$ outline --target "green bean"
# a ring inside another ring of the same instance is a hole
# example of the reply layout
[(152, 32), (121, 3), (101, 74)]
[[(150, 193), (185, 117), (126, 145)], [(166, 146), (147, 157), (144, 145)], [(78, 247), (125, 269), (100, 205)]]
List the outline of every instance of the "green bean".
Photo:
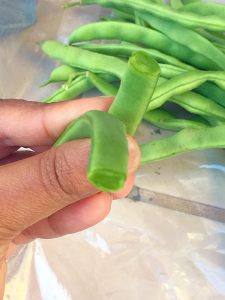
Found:
[(147, 25), (143, 19), (135, 12), (134, 14), (135, 18), (135, 24), (145, 27), (147, 27)]
[(143, 116), (148, 106), (156, 86), (159, 77), (160, 69), (156, 61), (150, 56), (142, 52), (138, 52), (133, 54), (128, 63), (128, 67), (122, 79), (120, 88), (114, 101), (112, 105), (109, 110), (109, 113), (113, 114), (118, 118), (123, 121), (126, 126), (128, 134), (133, 135), (141, 122)]
[(225, 44), (225, 36), (219, 35), (221, 36), (217, 36), (218, 33), (216, 32), (209, 32), (205, 30), (201, 29), (197, 29), (196, 31), (200, 34), (207, 39), (212, 42), (214, 42), (215, 47), (216, 45), (215, 43)]
[(225, 19), (225, 8), (224, 4), (218, 3), (194, 2), (196, 3), (190, 3), (185, 5), (181, 7), (179, 11), (184, 12), (189, 12), (200, 15), (200, 16), (211, 17), (216, 17)]
[[(223, 52), (222, 52), (210, 42), (205, 38), (196, 32), (190, 29), (184, 27), (180, 25), (175, 22), (169, 21), (163, 18), (158, 17), (150, 14), (146, 14), (140, 13), (140, 16), (145, 20), (150, 23), (153, 28), (156, 29), (165, 34), (172, 40), (185, 46), (195, 53), (199, 53), (199, 58), (201, 58), (201, 55), (214, 62), (219, 67), (216, 69), (221, 69), (225, 70), (225, 56)], [(200, 61), (198, 66), (202, 66), (202, 62)], [(203, 65), (205, 60), (203, 59)]]
[(169, 79), (173, 77), (178, 75), (179, 74), (187, 72), (187, 70), (185, 70), (179, 67), (168, 64), (160, 64), (160, 68), (161, 72), (160, 73), (162, 77), (169, 78)]
[(191, 3), (198, 3), (196, 2), (201, 3), (204, 1), (200, 0), (182, 0), (182, 3), (185, 5), (187, 5)]
[(66, 142), (76, 139), (91, 138), (91, 153), (89, 163), (87, 176), (90, 182), (98, 189), (102, 191), (111, 192), (117, 191), (122, 189), (127, 178), (128, 162), (128, 146), (126, 134), (126, 129), (123, 123), (113, 116), (105, 112), (99, 111), (90, 111), (71, 123), (57, 140), (54, 146), (58, 146)]
[(195, 69), (191, 66), (182, 62), (175, 58), (171, 56), (165, 54), (153, 49), (149, 49), (140, 47), (132, 44), (125, 44), (127, 45), (121, 44), (90, 44), (84, 43), (86, 44), (80, 44), (79, 46), (80, 48), (108, 55), (119, 56), (130, 57), (134, 51), (142, 51), (147, 53), (150, 55), (160, 63), (170, 64), (181, 68), (189, 70)]
[(49, 97), (42, 100), (42, 102), (46, 103), (61, 102), (66, 100), (70, 100), (74, 99), (79, 96), (83, 93), (93, 88), (94, 87), (92, 83), (89, 80), (89, 79), (84, 76), (80, 76), (70, 84), (65, 86), (66, 85), (64, 85), (55, 92)]
[(111, 40), (117, 39), (133, 43), (140, 43), (145, 46), (149, 48), (154, 48), (161, 51), (166, 53), (200, 68), (212, 69), (218, 70), (218, 65), (213, 61), (208, 58), (204, 55), (196, 52), (189, 48), (185, 45), (182, 45), (175, 41), (173, 41), (164, 34), (157, 31), (134, 24), (122, 22), (98, 22), (85, 25), (73, 31), (70, 36), (69, 39), (70, 44), (77, 42), (104, 39)]
[(225, 148), (225, 125), (219, 125), (221, 126), (203, 128), (199, 129), (184, 129), (178, 133), (177, 133), (172, 136), (163, 139), (157, 140), (144, 144), (140, 146), (141, 152), (141, 160), (143, 164), (164, 159), (191, 151), (201, 150), (211, 148)]
[(164, 17), (164, 18), (172, 21), (176, 20), (176, 22), (186, 27), (191, 28), (199, 28), (199, 27), (214, 31), (218, 31), (225, 32), (225, 19), (221, 17), (215, 16), (203, 16), (189, 12), (183, 12), (182, 14), (178, 11), (172, 10), (170, 7), (152, 3), (141, 0), (131, 0), (127, 1), (121, 0), (80, 0), (79, 2), (71, 3), (70, 2), (70, 6), (98, 4), (102, 6), (112, 8), (127, 9), (131, 9), (135, 11), (148, 13), (153, 14), (159, 17)]
[(224, 54), (225, 52), (225, 45), (223, 44), (218, 43), (214, 43), (214, 44), (219, 50), (220, 48), (220, 52), (221, 50)]
[[(89, 79), (86, 73), (86, 75), (80, 76), (70, 83), (68, 84), (66, 83), (49, 97), (45, 99), (42, 100), (42, 102), (50, 103), (55, 102), (61, 102), (66, 100), (70, 100), (74, 99), (79, 96), (85, 92), (90, 90), (94, 88), (95, 87), (93, 83)], [(114, 76), (107, 74), (99, 74), (99, 78), (110, 82), (115, 81), (117, 78)]]
[(152, 110), (161, 106), (166, 101), (170, 98), (175, 96), (186, 92), (196, 88), (202, 84), (206, 81), (212, 81), (216, 83), (220, 88), (225, 89), (225, 72), (219, 71), (215, 72), (205, 71), (188, 71), (178, 75), (165, 82), (159, 86), (157, 88), (155, 91), (149, 106), (147, 110)]
[(215, 102), (225, 107), (225, 90), (220, 88), (216, 85), (209, 82), (205, 82), (205, 83), (196, 88), (195, 91), (206, 97), (213, 99)]
[(225, 125), (225, 122), (220, 120), (216, 119), (213, 118), (208, 116), (204, 116), (205, 120), (212, 126), (214, 126)]
[(106, 96), (116, 96), (117, 92), (118, 92), (118, 88), (116, 87), (99, 76), (98, 75), (91, 72), (87, 72), (87, 77), (93, 85), (94, 86), (103, 94)]
[(100, 20), (100, 21), (115, 22), (128, 22), (124, 20), (116, 17), (110, 16), (103, 16), (105, 17), (101, 17)]
[[(203, 96), (204, 96), (213, 100), (217, 103), (225, 107), (225, 90), (220, 88), (216, 85), (210, 82), (206, 82), (197, 87), (193, 90), (199, 93)], [(161, 64), (160, 66), (161, 70), (161, 76), (165, 78), (170, 79), (173, 77), (185, 72), (185, 70), (183, 70), (180, 68), (165, 64)]]
[(201, 116), (208, 116), (223, 121), (225, 121), (225, 108), (220, 106), (212, 100), (193, 92), (187, 92), (182, 94), (171, 97), (172, 98), (168, 101), (171, 101), (177, 104), (185, 109), (189, 112), (200, 115)]
[[(41, 47), (44, 52), (49, 56), (58, 60), (70, 66), (79, 68), (91, 71), (95, 73), (107, 73), (112, 74), (120, 78), (125, 71), (127, 64), (121, 60), (117, 58), (104, 55), (103, 54), (95, 53), (75, 47), (65, 45), (59, 42), (50, 40), (42, 43)], [(118, 22), (111, 22), (116, 24)]]
[(178, 119), (173, 115), (165, 110), (161, 108), (159, 108), (146, 113), (145, 114), (143, 118), (143, 119), (160, 128), (165, 129), (177, 131), (180, 131), (181, 129), (190, 128), (202, 128), (207, 126), (206, 124), (192, 120), (182, 119)]
[(183, 4), (181, 0), (170, 0), (170, 4), (171, 6), (174, 10), (178, 10), (178, 9), (182, 8)]
[(129, 12), (125, 11), (127, 12), (120, 10), (116, 9), (112, 9), (113, 14), (116, 16), (117, 16), (125, 21), (135, 22), (134, 21), (134, 15), (132, 11), (127, 11)]
[(84, 71), (77, 69), (71, 67), (66, 65), (61, 65), (57, 67), (51, 72), (51, 73), (47, 82), (41, 86), (45, 86), (51, 83), (59, 82), (63, 81), (67, 81), (71, 79), (71, 81), (77, 77), (84, 74)]

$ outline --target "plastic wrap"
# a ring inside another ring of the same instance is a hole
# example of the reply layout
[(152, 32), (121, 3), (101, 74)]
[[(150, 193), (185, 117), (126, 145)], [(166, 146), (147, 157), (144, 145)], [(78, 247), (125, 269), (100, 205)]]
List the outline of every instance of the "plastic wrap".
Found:
[[(131, 193), (129, 198), (114, 202), (111, 214), (100, 224), (83, 232), (58, 239), (46, 241), (40, 240), (19, 249), (15, 256), (10, 258), (5, 299), (20, 300), (61, 300), (74, 299), (85, 300), (89, 299), (132, 300), (146, 299), (161, 300), (189, 300), (193, 299), (210, 300), (225, 300), (225, 224), (200, 217), (200, 215), (216, 220), (225, 221), (225, 150), (208, 150), (181, 156), (140, 168), (136, 177), (136, 192)], [(38, 87), (47, 80), (49, 73), (57, 64), (41, 53), (38, 42), (52, 38), (66, 42), (70, 31), (82, 24), (97, 20), (104, 11), (96, 6), (84, 7), (63, 11), (60, 4), (64, 1), (44, 0), (38, 2), (38, 16), (36, 24), (21, 32), (0, 39), (0, 98), (20, 98), (37, 101), (49, 95), (58, 85), (54, 85), (43, 88)], [(155, 129), (144, 123), (139, 130), (137, 139), (141, 142), (171, 133)], [(204, 208), (208, 213), (204, 214)]]

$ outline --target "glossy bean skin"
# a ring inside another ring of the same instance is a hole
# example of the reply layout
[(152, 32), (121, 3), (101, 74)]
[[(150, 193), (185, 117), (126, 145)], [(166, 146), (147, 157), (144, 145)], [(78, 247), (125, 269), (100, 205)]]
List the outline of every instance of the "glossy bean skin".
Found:
[(90, 182), (99, 190), (107, 192), (114, 192), (122, 189), (127, 178), (128, 162), (128, 146), (125, 125), (119, 120), (106, 112), (98, 111), (89, 111), (81, 117), (72, 122), (58, 139), (55, 144), (55, 147), (75, 139), (91, 138), (91, 151), (87, 176)]
[(67, 65), (74, 67), (83, 69), (91, 71), (95, 73), (108, 73), (116, 76), (120, 79), (125, 71), (127, 64), (121, 60), (117, 58), (108, 56), (102, 54), (96, 53), (78, 48), (79, 47), (68, 46), (56, 41), (49, 40), (42, 43), (41, 47), (44, 53), (45, 53), (50, 57), (60, 61)]
[(132, 43), (136, 43), (141, 44), (149, 48), (154, 48), (183, 61), (199, 68), (204, 68), (212, 70), (217, 70), (219, 66), (203, 55), (195, 52), (185, 46), (173, 41), (164, 34), (157, 31), (134, 24), (122, 22), (98, 22), (85, 25), (79, 28), (74, 30), (71, 34), (69, 40), (71, 44), (78, 42), (97, 40), (101, 39), (106, 40), (112, 40), (116, 39)]
[(159, 77), (160, 71), (159, 66), (155, 60), (150, 56), (142, 52), (138, 52), (133, 54), (129, 60), (127, 69), (122, 78), (120, 87), (116, 97), (111, 106), (108, 113), (112, 114), (118, 118), (123, 121), (126, 126), (128, 135), (134, 135), (137, 129), (148, 106), (155, 89)]
[(160, 52), (158, 50), (152, 49), (143, 48), (133, 44), (125, 44), (127, 45), (121, 44), (90, 44), (84, 43), (86, 44), (80, 44), (79, 47), (83, 49), (100, 53), (108, 55), (126, 57), (130, 57), (134, 51), (141, 51), (145, 52), (153, 57), (157, 62), (162, 63), (173, 65), (182, 68), (186, 70), (192, 70), (195, 68), (185, 63), (184, 63), (173, 57)]
[(176, 42), (185, 46), (195, 53), (199, 53), (199, 59), (201, 59), (198, 64), (200, 69), (207, 67), (208, 70), (212, 69), (212, 64), (206, 65), (205, 62), (206, 62), (205, 58), (209, 59), (217, 65), (217, 70), (225, 70), (225, 56), (223, 52), (222, 52), (209, 41), (198, 33), (175, 22), (169, 21), (162, 17), (160, 18), (151, 14), (143, 13), (139, 15), (145, 20), (150, 23), (153, 28), (165, 34), (172, 40)]
[(152, 111), (148, 112), (144, 114), (143, 120), (147, 121), (156, 126), (160, 128), (175, 131), (179, 131), (183, 129), (190, 128), (204, 128), (208, 126), (205, 123), (193, 120), (185, 119), (180, 119), (176, 117), (172, 114), (168, 112), (164, 109), (163, 108), (159, 108)]
[(180, 131), (180, 132), (166, 138), (153, 141), (142, 145), (140, 145), (141, 153), (141, 158), (142, 164), (150, 163), (156, 161), (164, 159), (192, 151), (207, 149), (212, 148), (225, 148), (225, 125), (220, 125), (215, 127), (210, 127), (199, 129), (185, 129)]
[(121, 0), (81, 0), (78, 2), (74, 2), (74, 4), (70, 4), (70, 6), (75, 5), (75, 6), (79, 5), (85, 5), (98, 4), (104, 7), (124, 9), (131, 9), (135, 11), (150, 13), (154, 13), (155, 16), (161, 17), (163, 16), (164, 18), (172, 21), (176, 20), (176, 22), (186, 27), (191, 28), (204, 28), (208, 30), (214, 31), (225, 32), (225, 18), (218, 16), (202, 16), (198, 14), (195, 14), (191, 12), (183, 12), (182, 14), (178, 11), (172, 9), (168, 6), (165, 6), (153, 3), (149, 1), (141, 0), (131, 0), (127, 1)]

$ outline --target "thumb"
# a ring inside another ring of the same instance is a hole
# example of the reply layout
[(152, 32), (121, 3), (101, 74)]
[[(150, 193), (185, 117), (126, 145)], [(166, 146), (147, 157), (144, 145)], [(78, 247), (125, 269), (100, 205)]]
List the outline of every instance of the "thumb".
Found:
[[(0, 232), (2, 237), (4, 234), (7, 239), (13, 238), (26, 228), (50, 216), (73, 203), (85, 198), (95, 195), (100, 192), (88, 181), (86, 174), (87, 174), (91, 142), (89, 139), (85, 139), (70, 142), (37, 155), (0, 167), (0, 208), (0, 229), (6, 229), (6, 232)], [(135, 171), (139, 164), (138, 147), (134, 140), (130, 137), (128, 138), (129, 152), (129, 158), (128, 173), (131, 174)]]
[(88, 181), (86, 175), (88, 164), (88, 160), (90, 149), (90, 139), (69, 142), (57, 148), (53, 148), (43, 153), (17, 162), (2, 166), (0, 169), (0, 196), (0, 228), (6, 228), (10, 231), (9, 234), (13, 235), (40, 220), (45, 218), (64, 207), (83, 198), (99, 193)]

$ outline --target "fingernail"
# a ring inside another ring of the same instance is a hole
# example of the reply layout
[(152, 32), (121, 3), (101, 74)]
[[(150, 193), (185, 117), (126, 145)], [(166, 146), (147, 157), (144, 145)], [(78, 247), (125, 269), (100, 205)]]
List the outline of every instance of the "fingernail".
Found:
[(129, 157), (128, 172), (130, 173), (134, 173), (136, 171), (140, 164), (140, 158), (141, 158), (140, 154), (140, 150), (138, 145), (134, 139), (132, 137), (128, 136), (128, 141)]

